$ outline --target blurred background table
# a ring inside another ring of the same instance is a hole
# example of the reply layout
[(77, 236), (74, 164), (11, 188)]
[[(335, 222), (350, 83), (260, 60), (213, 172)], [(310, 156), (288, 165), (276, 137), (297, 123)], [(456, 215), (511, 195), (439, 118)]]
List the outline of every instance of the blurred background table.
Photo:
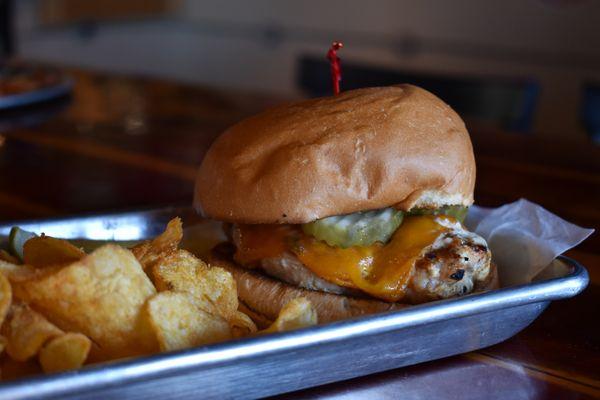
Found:
[[(177, 84), (159, 80), (104, 74), (80, 70), (68, 70), (75, 81), (72, 97), (39, 106), (0, 112), (0, 217), (3, 221), (154, 207), (163, 205), (191, 203), (195, 171), (210, 143), (228, 126), (269, 106), (289, 99), (233, 90), (216, 90)], [(590, 271), (591, 283), (583, 294), (573, 299), (554, 303), (534, 324), (509, 341), (477, 352), (286, 395), (291, 398), (396, 398), (400, 396), (414, 398), (587, 398), (600, 397), (600, 324), (598, 320), (600, 301), (600, 235), (596, 233), (568, 255), (583, 263)], [(484, 206), (497, 206), (523, 197), (538, 203), (568, 220), (586, 227), (600, 228), (600, 147), (590, 142), (548, 138), (537, 135), (499, 131), (467, 121), (475, 148), (478, 170), (476, 202)]]

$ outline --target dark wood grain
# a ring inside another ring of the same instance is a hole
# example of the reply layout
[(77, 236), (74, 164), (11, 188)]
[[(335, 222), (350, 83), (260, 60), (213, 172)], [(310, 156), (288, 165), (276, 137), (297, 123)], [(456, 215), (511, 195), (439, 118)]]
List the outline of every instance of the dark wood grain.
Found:
[[(28, 113), (46, 115), (46, 120), (32, 124), (21, 116), (16, 121), (13, 113), (0, 113), (0, 219), (5, 220), (47, 217), (86, 212), (97, 212), (191, 202), (195, 170), (210, 144), (225, 128), (242, 118), (286, 99), (249, 93), (198, 88), (161, 81), (70, 70), (76, 82), (69, 105), (44, 111), (44, 107), (31, 109)], [(589, 268), (591, 285), (581, 296), (552, 304), (544, 314), (519, 335), (501, 344), (473, 353), (287, 395), (292, 398), (350, 397), (397, 398), (403, 395), (414, 398), (600, 398), (600, 325), (598, 321), (600, 298), (600, 235), (596, 233), (570, 254)], [(575, 223), (596, 229), (600, 227), (600, 147), (568, 135), (559, 140), (537, 135), (522, 135), (495, 131), (469, 123), (477, 159), (478, 171), (476, 198), (480, 205), (495, 206), (524, 197)]]

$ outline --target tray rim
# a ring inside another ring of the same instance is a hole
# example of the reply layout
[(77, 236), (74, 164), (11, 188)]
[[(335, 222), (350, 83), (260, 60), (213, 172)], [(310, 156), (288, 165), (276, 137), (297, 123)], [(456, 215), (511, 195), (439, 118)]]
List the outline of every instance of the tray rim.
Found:
[[(149, 214), (160, 213), (180, 213), (189, 212), (193, 210), (189, 205), (177, 204), (161, 207), (135, 208), (119, 210), (110, 210), (106, 212), (92, 212), (68, 214), (46, 218), (25, 219), (9, 220), (0, 222), (0, 236), (7, 236), (11, 228), (16, 226), (50, 224), (70, 220), (82, 220), (98, 218), (132, 217)], [(205, 219), (201, 217), (199, 219)]]

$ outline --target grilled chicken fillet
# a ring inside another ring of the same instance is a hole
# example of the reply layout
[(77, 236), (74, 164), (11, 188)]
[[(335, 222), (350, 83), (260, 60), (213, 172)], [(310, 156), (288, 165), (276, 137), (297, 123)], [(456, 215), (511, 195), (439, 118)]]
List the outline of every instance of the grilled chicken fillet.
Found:
[[(447, 230), (439, 234), (433, 243), (422, 250), (414, 262), (402, 301), (410, 303), (419, 303), (462, 295), (473, 291), (487, 284), (491, 278), (491, 254), (484, 239), (474, 233), (467, 231), (460, 223), (445, 221), (444, 224)], [(336, 284), (320, 277), (304, 265), (292, 250), (285, 250), (276, 255), (264, 258), (245, 264), (247, 268), (258, 268), (268, 275), (284, 282), (307, 289), (337, 294), (359, 297), (366, 296), (360, 289)], [(238, 250), (245, 246), (241, 241), (242, 235), (239, 225), (232, 225), (230, 238)], [(302, 234), (298, 231), (290, 229), (287, 235), (290, 241), (294, 241)]]

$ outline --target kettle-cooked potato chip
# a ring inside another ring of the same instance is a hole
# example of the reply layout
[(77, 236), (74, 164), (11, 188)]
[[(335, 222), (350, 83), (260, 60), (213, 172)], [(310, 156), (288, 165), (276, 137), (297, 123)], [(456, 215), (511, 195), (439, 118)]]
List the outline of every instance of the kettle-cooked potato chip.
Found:
[(302, 297), (291, 300), (281, 310), (275, 322), (268, 328), (259, 333), (268, 333), (281, 332), (299, 329), (315, 325), (318, 323), (316, 312), (308, 299)]
[(0, 260), (5, 261), (9, 263), (16, 264), (21, 264), (21, 261), (20, 263), (19, 259), (12, 255), (7, 251), (3, 249), (0, 249)]
[(165, 291), (157, 294), (148, 301), (145, 311), (159, 343), (161, 351), (177, 350), (231, 339), (232, 335), (228, 322), (219, 316), (213, 315), (196, 306), (196, 302), (189, 293)]
[(4, 275), (5, 274), (0, 273), (0, 326), (1, 326), (6, 316), (12, 301), (12, 289), (10, 284), (8, 280)]
[(188, 293), (192, 295), (199, 307), (210, 313), (219, 315), (228, 320), (232, 319), (238, 308), (237, 286), (231, 274), (227, 271), (219, 267), (210, 267), (190, 253), (184, 250), (179, 250), (160, 259), (152, 268), (152, 274), (156, 286), (159, 291), (170, 290)]
[(236, 312), (229, 321), (231, 326), (234, 337), (238, 338), (250, 335), (257, 332), (257, 328), (255, 324), (251, 318), (247, 315), (240, 311), (236, 311)]
[(58, 372), (80, 368), (86, 360), (91, 347), (91, 340), (84, 335), (79, 333), (67, 333), (50, 340), (47, 344), (43, 346), (39, 353), (39, 362), (44, 372)]
[(26, 280), (44, 272), (44, 270), (36, 269), (30, 266), (26, 265), (21, 265), (5, 261), (6, 260), (0, 260), (0, 273), (4, 274), (11, 282), (15, 281), (17, 282)]
[(267, 317), (263, 315), (258, 313), (251, 309), (242, 302), (239, 302), (239, 311), (243, 313), (249, 317), (253, 322), (259, 330), (265, 329), (272, 325), (273, 321), (268, 319)]
[(45, 343), (52, 338), (63, 334), (63, 331), (50, 322), (41, 314), (31, 309), (28, 305), (21, 303), (16, 303), (11, 306), (8, 319), (3, 328), (3, 332), (6, 336), (7, 340), (7, 344), (6, 351), (11, 358), (17, 361), (25, 361), (36, 355)]
[(37, 268), (27, 265), (16, 265), (0, 260), (0, 273), (4, 275), (7, 278), (11, 285), (13, 299), (19, 300), (23, 300), (27, 297), (23, 292), (23, 283), (30, 280), (38, 279), (42, 279), (43, 277), (51, 275), (63, 267), (60, 266), (55, 266), (43, 268)]
[[(251, 335), (257, 332), (254, 317), (238, 302), (236, 282), (229, 271), (219, 267), (211, 267), (188, 251), (177, 249), (183, 235), (181, 220), (177, 218), (170, 221), (164, 233), (154, 239), (135, 246), (131, 251), (115, 244), (105, 245), (88, 254), (66, 241), (43, 236), (24, 241), (23, 251), (24, 265), (8, 254), (0, 254), (0, 334), (0, 354), (5, 350), (8, 356), (0, 360), (3, 377), (14, 366), (17, 375), (33, 366), (47, 372), (57, 372), (79, 368), (85, 363), (163, 351), (177, 350)], [(297, 298), (286, 304), (275, 321), (261, 320), (261, 327), (269, 327), (257, 333), (279, 332), (311, 326), (317, 323), (317, 315), (307, 298)], [(37, 354), (38, 365), (32, 361)]]
[(92, 339), (98, 346), (101, 353), (94, 355), (94, 359), (107, 359), (147, 353), (156, 350), (156, 343), (151, 332), (142, 324), (140, 313), (145, 301), (157, 292), (154, 287), (136, 259), (130, 251), (119, 246), (108, 244), (96, 250), (78, 261), (47, 274), (27, 279), (19, 283), (14, 283), (14, 292), (41, 312), (65, 331), (80, 332)]
[(194, 286), (198, 275), (208, 269), (208, 265), (186, 250), (178, 250), (159, 259), (152, 269), (152, 277), (156, 288), (160, 291), (172, 290), (187, 291), (187, 286)]
[(23, 255), (24, 263), (37, 268), (41, 268), (54, 265), (65, 265), (80, 260), (85, 254), (82, 250), (74, 246), (66, 240), (45, 236), (36, 236), (26, 241), (23, 247)]
[(144, 270), (148, 270), (161, 258), (177, 250), (180, 243), (183, 237), (183, 232), (182, 223), (180, 218), (173, 218), (168, 224), (164, 232), (152, 240), (141, 243), (133, 247), (131, 250), (142, 266)]

